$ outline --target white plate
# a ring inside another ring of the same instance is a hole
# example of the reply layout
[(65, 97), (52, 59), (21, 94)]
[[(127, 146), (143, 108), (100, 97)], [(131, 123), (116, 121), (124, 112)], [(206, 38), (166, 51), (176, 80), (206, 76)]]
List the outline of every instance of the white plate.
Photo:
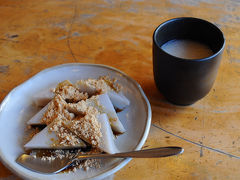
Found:
[(14, 89), (5, 97), (0, 107), (0, 157), (3, 163), (16, 174), (25, 179), (33, 179), (56, 180), (67, 179), (71, 180), (90, 179), (101, 179), (114, 173), (127, 164), (132, 159), (119, 159), (103, 160), (101, 169), (86, 171), (79, 170), (75, 172), (67, 173), (62, 173), (54, 175), (48, 175), (34, 172), (19, 165), (15, 162), (16, 158), (23, 152), (23, 139), (26, 134), (26, 121), (30, 119), (38, 110), (33, 106), (33, 100), (34, 96), (55, 86), (60, 82), (64, 80), (69, 80), (73, 82), (80, 79), (93, 78), (97, 78), (100, 76), (107, 75), (112, 78), (117, 78), (119, 83), (124, 87), (123, 92), (130, 101), (131, 105), (119, 114), (119, 117), (126, 129), (126, 133), (117, 138), (117, 145), (121, 151), (139, 150), (143, 145), (149, 132), (151, 121), (151, 108), (149, 102), (139, 84), (122, 72), (114, 68), (102, 65), (73, 63), (75, 64), (66, 64), (53, 67), (42, 71)]

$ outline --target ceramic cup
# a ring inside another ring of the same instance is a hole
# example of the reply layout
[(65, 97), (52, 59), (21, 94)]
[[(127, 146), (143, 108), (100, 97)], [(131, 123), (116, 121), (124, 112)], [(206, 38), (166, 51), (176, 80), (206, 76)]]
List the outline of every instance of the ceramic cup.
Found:
[[(153, 37), (153, 68), (155, 84), (160, 91), (165, 97), (168, 100), (174, 104), (181, 105), (190, 105), (202, 98), (209, 92), (215, 81), (225, 44), (224, 36), (220, 29), (213, 24), (205, 20), (189, 17), (182, 17), (169, 20), (158, 26), (154, 32)], [(192, 60), (176, 57), (166, 52), (162, 49), (162, 45), (171, 40), (175, 40), (176, 39), (186, 39), (196, 41), (205, 44), (211, 49), (213, 53), (211, 56), (201, 59), (192, 59)]]

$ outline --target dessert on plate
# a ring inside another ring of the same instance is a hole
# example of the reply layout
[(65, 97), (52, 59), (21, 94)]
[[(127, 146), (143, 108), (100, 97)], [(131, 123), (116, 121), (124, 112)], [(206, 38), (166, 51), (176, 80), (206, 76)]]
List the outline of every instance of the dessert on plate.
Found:
[[(77, 153), (115, 153), (119, 152), (118, 148), (115, 143), (116, 137), (122, 134), (126, 131), (122, 123), (118, 117), (117, 111), (122, 110), (131, 104), (121, 91), (122, 87), (114, 79), (104, 76), (97, 79), (92, 79), (80, 80), (75, 83), (74, 84), (67, 80), (59, 83), (52, 93), (46, 94), (42, 97), (38, 96), (36, 99), (36, 104), (43, 107), (40, 111), (33, 116), (27, 123), (31, 129), (43, 127), (24, 146), (25, 150), (35, 157), (40, 156), (42, 159), (51, 161), (55, 158), (60, 158), (66, 156), (73, 156)], [(88, 169), (90, 167), (96, 167), (99, 165), (96, 161), (91, 159), (80, 162), (76, 162), (73, 170), (80, 168)]]

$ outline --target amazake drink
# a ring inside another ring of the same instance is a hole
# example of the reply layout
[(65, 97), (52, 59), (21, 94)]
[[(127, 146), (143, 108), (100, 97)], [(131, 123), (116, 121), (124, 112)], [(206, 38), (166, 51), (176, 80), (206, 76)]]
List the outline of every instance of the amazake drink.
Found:
[(180, 58), (189, 59), (200, 59), (208, 57), (212, 55), (213, 55), (213, 53), (211, 49), (206, 45), (196, 41), (184, 39), (177, 39), (175, 40), (171, 40), (162, 45), (161, 48), (166, 52), (172, 55)]

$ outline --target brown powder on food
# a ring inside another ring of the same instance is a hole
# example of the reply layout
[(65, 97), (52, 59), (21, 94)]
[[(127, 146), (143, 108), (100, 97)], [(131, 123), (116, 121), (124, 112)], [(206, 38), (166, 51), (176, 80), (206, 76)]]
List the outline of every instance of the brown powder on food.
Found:
[(57, 94), (61, 96), (64, 100), (71, 102), (77, 102), (81, 100), (84, 100), (88, 98), (88, 94), (87, 93), (79, 92), (74, 86), (70, 85), (68, 86), (64, 86), (55, 90), (55, 94)]
[[(119, 91), (121, 87), (116, 83), (116, 80), (112, 80), (107, 77), (101, 77), (97, 81), (96, 79), (80, 80), (74, 85), (69, 81), (64, 81), (58, 84), (55, 90), (55, 96), (49, 104), (48, 108), (43, 117), (41, 121), (47, 125), (52, 125), (49, 127), (49, 131), (54, 131), (58, 138), (58, 142), (53, 142), (53, 146), (61, 145), (62, 146), (74, 146), (80, 143), (81, 139), (82, 139), (92, 145), (93, 149), (89, 153), (101, 153), (98, 147), (102, 136), (101, 130), (101, 126), (97, 119), (101, 112), (101, 108), (99, 105), (99, 100), (96, 95), (100, 93), (104, 93), (110, 90)], [(44, 154), (40, 157), (44, 160), (50, 161), (56, 158), (73, 157), (77, 153), (82, 154), (86, 153), (80, 150), (76, 151), (64, 150), (52, 150), (50, 154), (44, 155)], [(74, 165), (72, 170), (75, 171), (79, 168), (82, 168), (86, 170), (90, 167), (99, 167), (99, 162), (94, 159), (90, 159), (82, 161), (77, 161)], [(92, 97), (88, 100), (89, 96), (86, 92), (81, 92), (80, 86), (90, 91)], [(38, 155), (33, 154), (34, 158)]]
[[(72, 91), (73, 86), (67, 81), (63, 81), (56, 89), (55, 92), (56, 94), (53, 99), (50, 103), (47, 110), (42, 118), (42, 122), (46, 123), (47, 125), (51, 124), (50, 131), (54, 131), (59, 139), (59, 142), (54, 142), (52, 146), (56, 146), (58, 143), (63, 146), (76, 145), (79, 143), (79, 137), (94, 146), (98, 146), (100, 139), (102, 135), (100, 129), (100, 125), (97, 119), (99, 115), (99, 113), (97, 109), (89, 105), (86, 100), (87, 95), (79, 98), (77, 103), (74, 101), (77, 99), (71, 100), (74, 91)], [(67, 99), (71, 101), (76, 103), (67, 103), (66, 100)]]
[(62, 121), (58, 121), (55, 123), (54, 121), (49, 128), (49, 130), (55, 132), (58, 138), (58, 141), (56, 142), (53, 141), (52, 147), (53, 146), (60, 146), (58, 145), (67, 146), (75, 146), (81, 144), (81, 141), (78, 136), (77, 136), (68, 129), (67, 128), (63, 126), (63, 122)]
[(48, 125), (51, 124), (54, 120), (59, 119), (64, 119), (62, 118), (71, 119), (74, 117), (74, 114), (66, 110), (66, 106), (67, 104), (65, 100), (59, 95), (56, 95), (53, 99), (49, 104), (48, 108), (44, 115), (42, 119), (41, 118), (42, 123), (44, 123)]
[(67, 127), (76, 134), (82, 139), (87, 142), (94, 146), (98, 146), (100, 142), (100, 138), (102, 137), (101, 130), (101, 126), (97, 119), (99, 115), (99, 113), (97, 109), (91, 106), (88, 106), (85, 112), (87, 114), (83, 117), (78, 117), (78, 116), (72, 120), (69, 124), (66, 124)]
[(98, 78), (100, 79), (90, 79), (90, 78), (86, 80), (79, 80), (74, 86), (79, 89), (83, 88), (83, 90), (87, 90), (93, 93), (90, 94), (96, 93), (94, 94), (99, 94), (105, 93), (112, 90), (118, 92), (120, 91), (122, 87), (117, 83), (115, 82), (118, 80), (114, 79), (110, 79), (110, 78), (106, 76), (102, 76)]

